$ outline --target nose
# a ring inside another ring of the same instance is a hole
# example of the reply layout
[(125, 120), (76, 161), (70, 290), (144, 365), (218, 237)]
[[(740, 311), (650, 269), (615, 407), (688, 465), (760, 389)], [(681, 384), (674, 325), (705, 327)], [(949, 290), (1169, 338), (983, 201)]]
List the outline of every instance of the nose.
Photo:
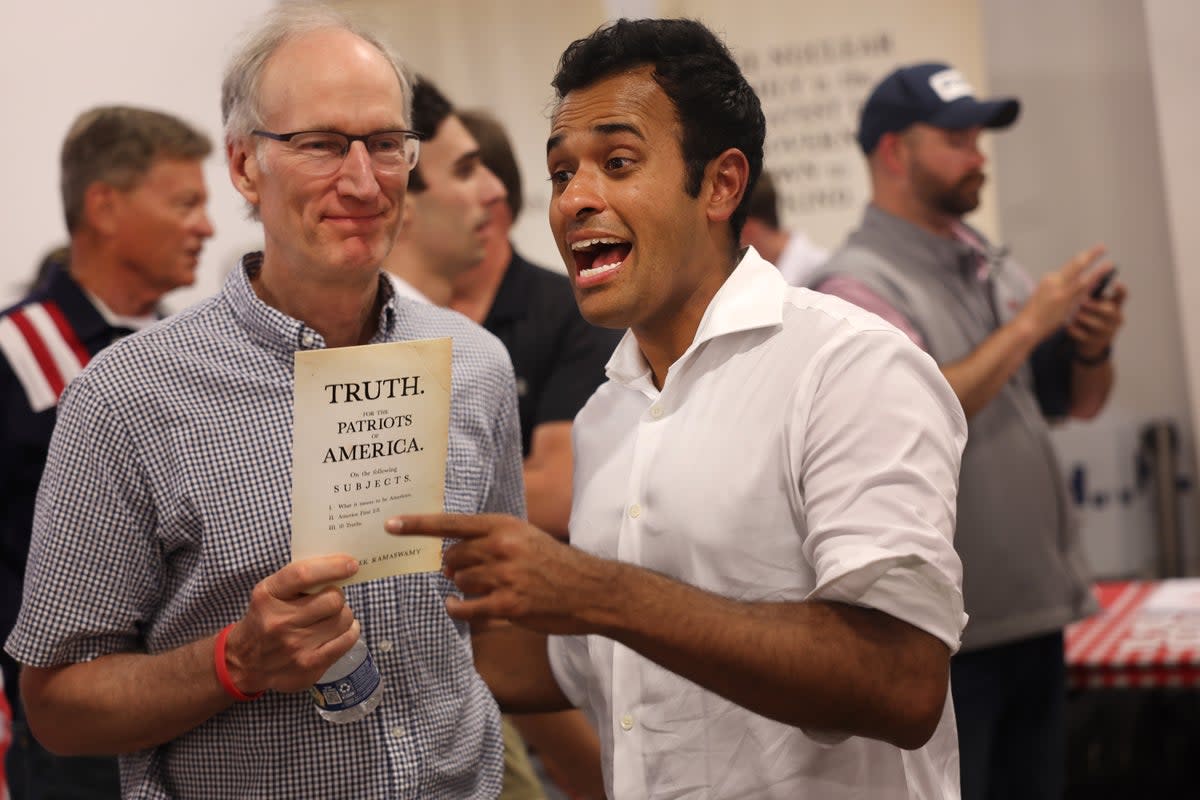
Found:
[(982, 149), (982, 138), (978, 131), (970, 140), (969, 155), (972, 167), (976, 169), (982, 168), (987, 159)]
[(598, 181), (594, 174), (582, 168), (576, 172), (562, 189), (555, 204), (559, 213), (565, 217), (579, 218), (600, 212), (605, 207)]
[(195, 227), (195, 233), (202, 238), (211, 238), (215, 233), (215, 229), (205, 207), (201, 206), (198, 213), (197, 223)]
[(481, 177), (480, 188), (480, 194), (483, 204), (488, 207), (507, 198), (507, 192), (503, 184), (495, 174), (488, 167), (481, 167), (480, 173)]
[(987, 159), (984, 153), (977, 143), (973, 146), (971, 154), (972, 158), (972, 163), (976, 169), (982, 168), (986, 163)]
[(351, 142), (350, 147), (344, 158), (338, 174), (337, 191), (341, 194), (363, 200), (371, 199), (380, 191), (370, 156), (363, 141)]

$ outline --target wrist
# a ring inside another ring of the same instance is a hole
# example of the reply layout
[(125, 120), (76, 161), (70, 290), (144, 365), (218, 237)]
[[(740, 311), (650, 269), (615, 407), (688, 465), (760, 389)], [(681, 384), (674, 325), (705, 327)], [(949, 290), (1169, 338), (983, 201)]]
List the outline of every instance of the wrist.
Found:
[(226, 648), (228, 635), (236, 623), (232, 623), (218, 632), (214, 645), (214, 668), (219, 682), (226, 694), (238, 702), (250, 702), (262, 696), (264, 692), (260, 691), (247, 694), (239, 689), (229, 672)]
[(1073, 361), (1078, 364), (1088, 367), (1095, 367), (1108, 363), (1111, 357), (1111, 345), (1106, 345), (1100, 352), (1092, 355), (1087, 355), (1082, 353), (1077, 350), (1073, 355)]
[(1044, 329), (1028, 305), (1010, 321), (1009, 327), (1015, 336), (1017, 344), (1023, 351), (1031, 351), (1050, 334), (1042, 330)]
[(636, 579), (630, 580), (628, 565), (621, 562), (589, 556), (593, 563), (581, 583), (585, 588), (581, 594), (586, 596), (573, 612), (588, 633), (615, 638), (628, 622), (627, 604), (637, 605), (636, 595), (640, 587)]

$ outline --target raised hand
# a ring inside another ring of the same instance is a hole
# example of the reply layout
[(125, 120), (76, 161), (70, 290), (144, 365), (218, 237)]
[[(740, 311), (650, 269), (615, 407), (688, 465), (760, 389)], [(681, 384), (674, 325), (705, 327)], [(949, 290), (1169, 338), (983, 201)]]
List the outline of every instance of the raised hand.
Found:
[(1104, 273), (1111, 269), (1111, 264), (1099, 264), (1106, 250), (1100, 244), (1080, 252), (1057, 270), (1042, 276), (1028, 301), (1019, 314), (1033, 329), (1035, 340), (1040, 341), (1067, 323), (1075, 311), (1087, 298), (1089, 290)]
[(1095, 359), (1102, 358), (1112, 343), (1124, 320), (1123, 305), (1127, 297), (1127, 289), (1122, 283), (1114, 281), (1107, 295), (1097, 298), (1086, 297), (1073, 315), (1067, 327), (1068, 335), (1076, 342), (1076, 354), (1085, 359)]

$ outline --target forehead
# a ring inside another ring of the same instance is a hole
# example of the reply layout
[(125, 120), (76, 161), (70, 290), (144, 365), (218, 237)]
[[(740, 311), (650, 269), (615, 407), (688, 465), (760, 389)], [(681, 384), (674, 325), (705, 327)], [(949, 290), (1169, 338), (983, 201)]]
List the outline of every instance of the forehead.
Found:
[(203, 163), (199, 160), (160, 157), (155, 159), (134, 186), (135, 190), (144, 188), (153, 191), (170, 191), (182, 189), (204, 191)]
[(604, 78), (588, 86), (569, 92), (554, 111), (548, 148), (552, 149), (580, 136), (601, 136), (622, 130), (624, 126), (633, 127), (646, 141), (667, 137), (678, 139), (680, 128), (674, 104), (654, 79), (652, 66), (645, 66)]
[(280, 45), (264, 67), (259, 88), (259, 103), (266, 123), (287, 130), (344, 126), (351, 133), (385, 127), (404, 127), (404, 98), (398, 77), (387, 58), (372, 45), (347, 30), (329, 29), (303, 34)]
[(465, 156), (478, 155), (479, 145), (458, 116), (452, 113), (446, 117), (438, 127), (433, 138), (422, 143), (421, 166), (437, 164), (449, 164), (457, 161)]

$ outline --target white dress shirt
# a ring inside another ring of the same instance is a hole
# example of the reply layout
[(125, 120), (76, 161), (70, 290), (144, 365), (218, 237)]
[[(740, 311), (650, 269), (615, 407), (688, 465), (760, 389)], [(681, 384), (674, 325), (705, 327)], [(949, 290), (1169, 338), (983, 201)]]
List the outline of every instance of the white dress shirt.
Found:
[[(889, 324), (839, 299), (787, 286), (778, 271), (751, 249), (714, 298), (702, 319), (692, 345), (670, 369), (660, 392), (632, 335), (627, 333), (607, 366), (608, 378), (575, 419), (575, 491), (570, 526), (572, 544), (600, 556), (634, 563), (718, 594), (750, 603), (827, 599), (876, 608), (927, 631), (956, 650), (966, 617), (962, 610), (961, 565), (952, 545), (958, 468), (967, 428), (960, 404), (932, 360)], [(952, 707), (948, 697), (938, 728), (926, 746), (911, 752), (877, 740), (825, 731), (806, 731), (767, 719), (697, 686), (608, 638), (550, 637), (551, 666), (564, 694), (589, 714), (601, 737), (608, 795), (619, 800), (737, 798), (955, 798), (959, 792), (958, 752)]]

